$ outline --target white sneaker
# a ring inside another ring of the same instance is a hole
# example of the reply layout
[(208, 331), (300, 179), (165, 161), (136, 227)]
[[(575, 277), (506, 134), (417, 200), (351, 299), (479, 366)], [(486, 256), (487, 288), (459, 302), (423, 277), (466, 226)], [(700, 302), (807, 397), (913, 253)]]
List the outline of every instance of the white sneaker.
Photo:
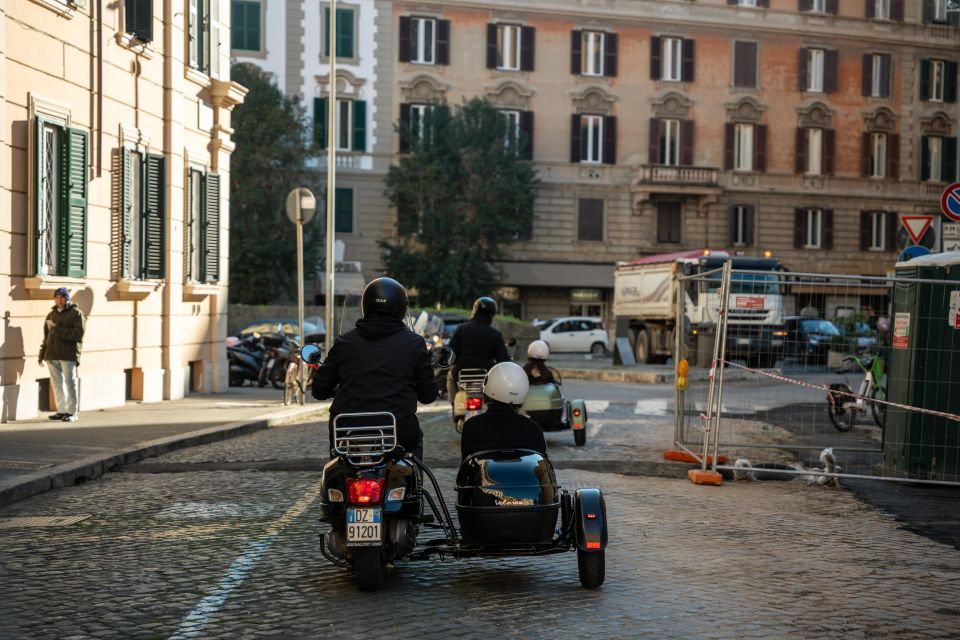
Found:
[(74, 422), (78, 421), (78, 416), (75, 414), (69, 415), (71, 414), (64, 414), (64, 415), (61, 419), (62, 421), (67, 422)]

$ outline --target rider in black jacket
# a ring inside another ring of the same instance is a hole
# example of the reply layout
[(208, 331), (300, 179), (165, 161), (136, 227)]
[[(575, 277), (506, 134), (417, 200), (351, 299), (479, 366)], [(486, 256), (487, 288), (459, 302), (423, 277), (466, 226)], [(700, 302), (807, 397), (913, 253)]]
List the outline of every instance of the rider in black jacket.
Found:
[(502, 334), (490, 325), (497, 311), (496, 301), (485, 296), (477, 299), (473, 306), (472, 319), (458, 326), (449, 344), (456, 357), (455, 364), (448, 374), (447, 383), (449, 398), (453, 407), (457, 388), (457, 380), (460, 369), (476, 368), (488, 370), (495, 364), (509, 360)]
[(430, 360), (423, 338), (409, 330), (403, 321), (407, 308), (406, 290), (394, 279), (383, 277), (371, 281), (364, 290), (361, 302), (362, 318), (356, 322), (356, 328), (337, 338), (327, 357), (314, 376), (312, 394), (318, 400), (334, 397), (330, 412), (330, 448), (333, 449), (333, 419), (341, 413), (385, 411), (394, 414), (397, 423), (399, 445), (422, 459), (423, 451), (422, 432), (416, 415), (417, 401), (429, 405), (438, 395)]
[(538, 424), (529, 418), (518, 413), (518, 409), (525, 401), (529, 388), (528, 376), (519, 365), (509, 362), (495, 365), (486, 376), (483, 389), (488, 409), (483, 413), (466, 420), (461, 438), (461, 455), (463, 459), (480, 451), (516, 448), (534, 450), (546, 456), (546, 444), (542, 430)]

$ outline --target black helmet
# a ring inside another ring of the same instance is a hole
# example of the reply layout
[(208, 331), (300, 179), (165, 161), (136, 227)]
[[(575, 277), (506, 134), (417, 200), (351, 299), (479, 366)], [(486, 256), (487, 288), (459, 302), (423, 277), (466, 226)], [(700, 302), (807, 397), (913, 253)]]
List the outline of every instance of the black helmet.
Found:
[(404, 318), (408, 305), (407, 293), (403, 286), (394, 279), (387, 277), (380, 277), (367, 284), (363, 292), (361, 302), (361, 313), (364, 318), (379, 317), (390, 317), (400, 319)]
[(492, 297), (484, 296), (477, 299), (474, 303), (472, 313), (472, 318), (483, 317), (491, 319), (497, 314), (497, 303)]

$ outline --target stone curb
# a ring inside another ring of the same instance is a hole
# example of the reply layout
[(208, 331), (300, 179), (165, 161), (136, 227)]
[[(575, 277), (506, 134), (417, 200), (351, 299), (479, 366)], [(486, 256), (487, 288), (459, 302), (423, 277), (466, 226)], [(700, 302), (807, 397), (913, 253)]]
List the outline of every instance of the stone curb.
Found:
[[(563, 379), (568, 379), (645, 384), (672, 384), (674, 380), (673, 372), (663, 373), (652, 371), (641, 371), (624, 368), (612, 369), (596, 369), (562, 368), (556, 368)], [(755, 379), (755, 375), (737, 369), (727, 368), (724, 373), (724, 380), (729, 381), (735, 381)], [(709, 380), (709, 369), (692, 369), (688, 378), (690, 382), (704, 382)], [(781, 374), (781, 369), (766, 369), (769, 373)]]
[(98, 477), (118, 466), (129, 464), (175, 450), (223, 440), (275, 426), (292, 423), (305, 418), (319, 418), (328, 412), (328, 402), (321, 406), (291, 409), (263, 415), (252, 419), (238, 421), (142, 442), (113, 451), (90, 455), (84, 458), (52, 467), (14, 480), (15, 484), (0, 488), (0, 508), (28, 497), (41, 494), (55, 488), (79, 484)]

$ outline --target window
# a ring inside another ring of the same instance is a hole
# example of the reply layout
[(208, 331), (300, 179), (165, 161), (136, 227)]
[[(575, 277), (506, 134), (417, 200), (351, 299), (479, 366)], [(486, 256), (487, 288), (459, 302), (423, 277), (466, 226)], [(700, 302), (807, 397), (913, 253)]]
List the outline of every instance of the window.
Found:
[(734, 151), (734, 165), (733, 169), (736, 171), (753, 171), (754, 129), (754, 125), (750, 124), (735, 124)]
[(693, 40), (674, 37), (652, 37), (651, 42), (651, 79), (660, 80), (692, 82), (694, 78), (695, 43)]
[[(352, 152), (366, 152), (366, 102), (357, 100), (337, 99), (335, 143), (337, 150)], [(327, 133), (328, 117), (327, 110), (328, 98), (314, 98), (314, 128), (315, 140), (321, 149), (327, 149)]]
[(803, 172), (809, 175), (820, 175), (822, 172), (822, 160), (823, 134), (822, 129), (816, 128), (808, 128), (805, 130), (806, 136), (807, 161)]
[(730, 243), (735, 246), (752, 246), (754, 243), (754, 207), (746, 205), (735, 205), (731, 208), (730, 231)]
[(188, 0), (188, 29), (189, 33), (188, 52), (188, 62), (190, 67), (214, 77), (219, 77), (220, 71), (220, 0)]
[(835, 130), (816, 127), (801, 127), (796, 130), (796, 144), (795, 171), (802, 174), (813, 175), (833, 175), (834, 162)]
[(860, 226), (860, 251), (892, 251), (897, 249), (898, 216), (894, 213), (873, 211), (862, 211)]
[(921, 63), (920, 86), (920, 99), (926, 101), (953, 103), (957, 101), (957, 77), (958, 63), (954, 61), (932, 60), (923, 59)]
[(740, 6), (755, 7), (757, 6), (757, 0), (737, 0), (737, 4)]
[(257, 0), (232, 0), (231, 5), (232, 15), (231, 32), (231, 50), (253, 51), (257, 52), (262, 50), (261, 41), (261, 2)]
[(886, 250), (886, 230), (887, 226), (886, 222), (886, 218), (889, 214), (882, 212), (874, 212), (870, 214), (870, 239), (869, 250)]
[(753, 42), (734, 41), (734, 87), (755, 88), (757, 85), (757, 43)]
[(121, 277), (125, 279), (161, 279), (165, 277), (165, 159), (162, 155), (146, 154), (131, 148), (123, 148), (121, 152), (121, 169), (122, 175), (120, 200), (121, 206), (121, 236), (120, 241)]
[(659, 164), (671, 166), (675, 166), (680, 164), (680, 120), (665, 119), (660, 121)]
[(921, 181), (948, 182), (954, 180), (957, 176), (956, 156), (957, 150), (957, 137), (923, 136), (921, 140)]
[(576, 31), (572, 32), (571, 49), (571, 73), (576, 75), (613, 77), (617, 75), (617, 34), (594, 31)]
[(922, 0), (923, 6), (923, 19), (925, 23), (948, 23), (952, 25), (956, 25), (960, 24), (960, 12), (955, 10), (960, 8), (955, 1), (951, 4), (951, 0)]
[(152, 41), (153, 18), (153, 0), (124, 0), (124, 28), (125, 32), (141, 42), (148, 42)]
[(904, 17), (904, 0), (865, 0), (866, 12), (866, 18), (873, 19), (899, 21), (903, 21)]
[(681, 242), (682, 205), (681, 202), (659, 202), (657, 205), (657, 242), (676, 244)]
[(34, 272), (39, 276), (51, 275), (74, 277), (84, 277), (86, 262), (88, 132), (66, 127), (63, 121), (37, 116), (34, 121), (33, 158), (34, 162), (33, 239)]
[(943, 22), (947, 21), (947, 0), (932, 0), (933, 10), (933, 20), (939, 22)]
[(808, 62), (808, 76), (807, 91), (816, 92), (822, 92), (824, 87), (823, 83), (824, 65), (824, 51), (819, 49), (811, 49), (807, 51), (809, 55)]
[[(355, 58), (355, 51), (354, 8), (336, 8), (336, 57), (341, 58)], [(330, 7), (324, 7), (322, 32), (324, 41), (323, 48), (323, 57), (329, 57), (330, 53)]]
[(605, 34), (601, 32), (585, 31), (582, 34), (582, 52), (581, 67), (583, 75), (594, 76), (604, 76), (604, 40)]
[(188, 253), (187, 258), (187, 279), (193, 282), (217, 282), (219, 278), (220, 251), (219, 247), (220, 231), (220, 175), (212, 173), (208, 173), (192, 167), (189, 173), (188, 231), (187, 238)]
[(871, 162), (870, 177), (877, 178), (884, 178), (886, 175), (887, 161), (887, 134), (880, 132), (871, 133)]
[(799, 90), (805, 92), (832, 93), (837, 91), (838, 55), (837, 50), (828, 50), (820, 48), (800, 48), (799, 53), (799, 67), (798, 80)]
[(863, 95), (880, 98), (889, 98), (891, 83), (891, 54), (863, 54)]
[(826, 0), (810, 0), (810, 6), (811, 4), (810, 10), (816, 12), (826, 12), (827, 9), (826, 4)]
[(794, 241), (794, 247), (798, 249), (824, 249), (829, 250), (833, 249), (833, 211), (829, 209), (809, 208), (800, 208), (795, 210)]
[(450, 21), (432, 18), (400, 16), (399, 43), (399, 58), (400, 62), (429, 65), (449, 65)]
[(335, 216), (334, 224), (336, 233), (353, 233), (353, 213), (354, 205), (352, 188), (335, 188), (334, 204)]
[(684, 165), (689, 166), (693, 164), (694, 126), (693, 120), (660, 119), (653, 117), (650, 121), (650, 134), (649, 163), (670, 166)]
[(602, 199), (590, 198), (578, 198), (578, 241), (603, 241), (603, 226), (604, 202)]
[(680, 81), (682, 77), (682, 71), (681, 67), (682, 57), (682, 39), (676, 38), (663, 38), (662, 43), (663, 66), (661, 79), (665, 80)]
[(598, 163), (602, 162), (603, 140), (603, 116), (593, 115), (584, 115), (581, 119), (581, 133), (582, 149), (580, 162), (589, 163)]
[(822, 222), (823, 212), (819, 209), (807, 209), (805, 217), (805, 230), (803, 247), (810, 249), (817, 249), (821, 247), (822, 241)]
[(945, 77), (944, 62), (939, 60), (934, 60), (930, 62), (930, 72), (929, 76), (930, 88), (929, 100), (935, 102), (942, 102), (944, 99), (944, 93)]
[(616, 164), (616, 118), (612, 116), (574, 114), (572, 118), (571, 135), (571, 162), (578, 163), (593, 163)]
[(489, 23), (487, 27), (487, 68), (514, 71), (534, 71), (534, 51), (535, 31), (533, 27), (514, 25)]
[(874, 18), (881, 19), (889, 20), (891, 16), (890, 11), (890, 0), (868, 0), (868, 2), (873, 1), (874, 3)]

